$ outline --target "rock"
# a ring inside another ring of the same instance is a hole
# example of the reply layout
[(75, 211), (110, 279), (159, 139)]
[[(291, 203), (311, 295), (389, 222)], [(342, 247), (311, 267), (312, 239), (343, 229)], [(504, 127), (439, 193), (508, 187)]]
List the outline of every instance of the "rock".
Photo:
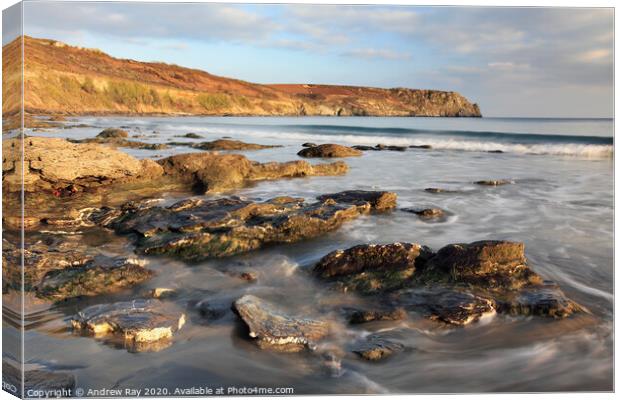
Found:
[(417, 267), (427, 261), (433, 254), (427, 247), (409, 243), (395, 243), (383, 245), (359, 245), (343, 251), (339, 250), (330, 253), (321, 259), (315, 266), (313, 270), (314, 274), (323, 279), (329, 279), (337, 281), (344, 290), (351, 290), (365, 294), (371, 294), (398, 289), (409, 283)]
[(376, 146), (358, 145), (351, 147), (357, 150), (366, 151), (385, 151), (383, 150), (392, 151), (406, 151), (408, 147), (404, 146), (399, 146), (389, 145), (377, 144)]
[(403, 211), (415, 214), (419, 216), (423, 219), (437, 219), (445, 217), (445, 212), (438, 208), (427, 208), (423, 209), (417, 208), (403, 208), (402, 211)]
[(338, 203), (346, 203), (362, 205), (362, 204), (369, 203), (376, 211), (387, 211), (396, 207), (397, 196), (394, 192), (374, 191), (351, 190), (341, 192), (322, 195), (317, 197), (320, 201), (326, 201), (330, 199)]
[(164, 299), (174, 297), (177, 295), (177, 291), (173, 289), (169, 288), (155, 288), (150, 291), (150, 295), (152, 298), (159, 299)]
[(224, 307), (220, 307), (216, 306), (209, 301), (203, 300), (196, 303), (194, 307), (199, 313), (202, 317), (210, 321), (214, 321), (223, 317), (229, 309), (228, 310)]
[(299, 156), (309, 158), (329, 158), (346, 157), (359, 156), (363, 154), (362, 152), (353, 148), (335, 144), (324, 144), (316, 146), (307, 147), (297, 153)]
[(430, 145), (410, 145), (409, 148), (420, 149), (432, 149), (432, 146)]
[(526, 285), (542, 283), (542, 279), (526, 265), (523, 243), (504, 241), (489, 241), (474, 242), (469, 244), (451, 244), (440, 249), (433, 258), (429, 260), (424, 269), (424, 275), (419, 278), (426, 282), (432, 281), (455, 282), (461, 284), (474, 285), (480, 288), (488, 289), (511, 290), (518, 289)]
[(342, 162), (313, 165), (305, 161), (297, 161), (282, 163), (273, 162), (263, 163), (252, 162), (244, 156), (236, 154), (193, 153), (176, 155), (158, 161), (167, 174), (183, 181), (195, 184), (200, 190), (209, 191), (216, 191), (239, 187), (251, 181), (285, 178), (313, 176), (340, 175), (345, 174), (349, 168)]
[(449, 190), (440, 188), (426, 188), (425, 191), (429, 193), (455, 193), (456, 191)]
[(352, 351), (364, 359), (370, 361), (378, 361), (386, 358), (403, 351), (405, 347), (404, 345), (381, 337), (377, 335), (371, 335), (365, 340), (355, 345)]
[(195, 133), (186, 133), (188, 134), (177, 136), (178, 137), (182, 137), (192, 139), (200, 139), (204, 137)]
[[(258, 249), (269, 244), (290, 243), (316, 237), (338, 228), (345, 222), (377, 209), (372, 203), (353, 199), (354, 203), (337, 203), (331, 199), (309, 204), (305, 203), (299, 199), (279, 198), (259, 203), (232, 197), (214, 200), (192, 199), (181, 201), (168, 207), (132, 207), (126, 204), (116, 218), (106, 220), (107, 226), (122, 234), (137, 234), (137, 250), (146, 254), (168, 254), (191, 260), (228, 256)], [(373, 198), (369, 192), (368, 197)]]
[(126, 138), (130, 135), (127, 134), (129, 133), (124, 130), (116, 128), (107, 128), (100, 132), (97, 136), (99, 138)]
[(326, 322), (305, 318), (292, 317), (276, 309), (272, 304), (252, 295), (245, 295), (233, 303), (233, 309), (248, 327), (250, 337), (255, 338), (258, 345), (262, 348), (294, 352), (308, 348), (312, 349), (318, 341), (328, 335), (328, 326)]
[(113, 335), (124, 339), (125, 345), (130, 348), (136, 344), (154, 342), (169, 339), (185, 324), (185, 315), (170, 304), (164, 303), (158, 300), (141, 300), (136, 300), (91, 306), (83, 310), (71, 319), (72, 327), (77, 331), (97, 336)]
[(532, 315), (559, 318), (563, 318), (584, 310), (581, 306), (566, 297), (557, 285), (550, 283), (546, 283), (540, 286), (531, 286), (515, 292), (509, 292), (495, 298), (495, 302), (498, 312), (505, 313), (512, 315)]
[(501, 150), (500, 150), (491, 150), (487, 152), (489, 153), (493, 153), (500, 154), (505, 152)]
[[(25, 192), (34, 192), (49, 191), (62, 193), (69, 187), (73, 187), (68, 193), (78, 193), (87, 188), (102, 187), (117, 183), (156, 178), (162, 175), (163, 169), (157, 164), (150, 160), (138, 160), (120, 151), (96, 144), (74, 144), (59, 138), (28, 137), (24, 142), (24, 157), (25, 161), (24, 188)], [(15, 139), (3, 140), (3, 189), (6, 193), (22, 191), (21, 181), (20, 154), (17, 149), (21, 142)]]
[(311, 142), (307, 142), (302, 144), (302, 147), (315, 147), (318, 145), (316, 144)]
[(492, 301), (488, 299), (471, 294), (467, 292), (437, 286), (430, 288), (423, 288), (405, 289), (394, 294), (394, 298), (396, 303), (409, 309), (420, 313), (429, 319), (442, 322), (447, 324), (460, 326), (475, 322), (485, 315), (491, 315), (495, 313)]
[(250, 143), (246, 143), (241, 141), (225, 139), (220, 139), (210, 142), (204, 142), (192, 145), (192, 147), (197, 148), (204, 150), (256, 150), (283, 147), (278, 145), (265, 145)]
[(92, 296), (107, 293), (111, 293), (140, 283), (150, 278), (154, 273), (143, 267), (144, 263), (135, 259), (115, 258), (100, 256), (82, 265), (59, 269), (48, 272), (35, 289), (38, 297), (60, 300), (81, 296)]
[(406, 312), (401, 306), (396, 308), (386, 309), (372, 309), (370, 310), (356, 309), (349, 311), (349, 323), (353, 324), (357, 324), (375, 321), (398, 321), (406, 318)]
[(406, 151), (407, 147), (406, 146), (386, 145), (381, 144), (377, 144), (375, 147), (376, 150), (380, 150), (399, 151)]
[(239, 278), (249, 282), (254, 282), (257, 280), (257, 276), (256, 273), (252, 272), (243, 272), (239, 274)]
[(498, 186), (503, 185), (512, 184), (515, 182), (514, 181), (506, 179), (501, 179), (497, 180), (483, 180), (475, 181), (474, 183), (479, 185), (492, 186)]
[(19, 366), (15, 366), (3, 360), (2, 366), (3, 390), (7, 391), (12, 394), (23, 398), (44, 397), (55, 397), (62, 398), (71, 397), (76, 384), (74, 375), (64, 372), (51, 371), (43, 368), (33, 369), (29, 368), (24, 371), (24, 393), (21, 393), (22, 371)]

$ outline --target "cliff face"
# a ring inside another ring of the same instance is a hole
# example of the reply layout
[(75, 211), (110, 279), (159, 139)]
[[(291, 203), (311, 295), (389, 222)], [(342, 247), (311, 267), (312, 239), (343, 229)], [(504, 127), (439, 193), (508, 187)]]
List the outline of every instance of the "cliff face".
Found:
[[(310, 115), (341, 116), (354, 115), (383, 116), (443, 116), (480, 117), (480, 109), (458, 93), (440, 91), (397, 88), (391, 89), (327, 85), (278, 84), (262, 85), (213, 75), (203, 71), (162, 63), (149, 63), (113, 58), (98, 50), (75, 47), (51, 40), (24, 37), (24, 108), (27, 113), (38, 114), (169, 114), (192, 115), (248, 115), (271, 116)], [(14, 101), (15, 87), (13, 73), (6, 75), (7, 71), (19, 71), (20, 42), (17, 40), (3, 47), (3, 68), (6, 77), (3, 81), (3, 114), (10, 115), (18, 103)]]

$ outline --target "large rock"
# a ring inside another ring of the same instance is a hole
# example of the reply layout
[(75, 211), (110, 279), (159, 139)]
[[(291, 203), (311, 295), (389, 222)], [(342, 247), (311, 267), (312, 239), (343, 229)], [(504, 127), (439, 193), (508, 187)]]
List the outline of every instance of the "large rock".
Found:
[[(108, 147), (95, 144), (75, 144), (59, 138), (26, 137), (24, 141), (24, 190), (28, 192), (63, 190), (70, 186), (72, 192), (78, 192), (86, 188), (99, 187), (121, 182), (127, 182), (139, 179), (148, 179), (162, 175), (163, 169), (157, 164), (150, 160), (138, 160), (124, 153)], [(21, 191), (21, 155), (19, 151), (20, 141), (16, 139), (3, 140), (3, 189), (7, 192)]]
[(314, 273), (321, 278), (336, 280), (346, 290), (351, 290), (367, 294), (387, 291), (400, 288), (407, 284), (414, 274), (416, 267), (424, 264), (433, 254), (427, 247), (409, 243), (395, 243), (383, 245), (360, 245), (344, 250), (337, 250), (323, 257), (314, 267)]
[[(400, 289), (388, 297), (392, 300), (392, 307), (403, 307), (418, 312), (431, 319), (454, 325), (462, 325), (479, 320), (482, 316), (496, 312), (515, 315), (533, 315), (562, 318), (583, 310), (581, 306), (567, 298), (555, 284), (545, 281), (527, 265), (523, 243), (503, 241), (481, 241), (468, 244), (452, 244), (444, 247), (434, 254), (426, 247), (414, 244), (362, 245), (328, 254), (314, 266), (314, 271), (321, 279), (336, 283), (345, 289), (368, 295), (376, 295)], [(360, 321), (379, 319), (371, 312), (358, 316)]]
[(152, 299), (146, 300), (141, 299), (130, 301), (96, 305), (86, 308), (72, 318), (71, 323), (76, 331), (90, 334), (98, 337), (115, 336), (124, 340), (124, 345), (130, 349), (140, 348), (140, 343), (149, 343), (169, 340), (185, 324), (185, 315), (173, 305)]
[(184, 200), (167, 207), (136, 205), (126, 205), (119, 211), (109, 211), (114, 218), (97, 217), (106, 222), (106, 226), (110, 227), (123, 234), (137, 234), (137, 251), (149, 254), (171, 254), (186, 259), (197, 260), (212, 257), (223, 257), (258, 249), (269, 244), (290, 243), (316, 237), (339, 228), (343, 223), (375, 210), (372, 204), (358, 199), (352, 199), (352, 203), (338, 203), (330, 199), (309, 204), (300, 199), (281, 197), (262, 202), (256, 202), (233, 197), (214, 200), (192, 199)]
[(360, 156), (363, 154), (362, 151), (349, 147), (336, 144), (323, 144), (317, 146), (307, 147), (298, 152), (297, 154), (302, 157), (311, 158), (336, 158), (345, 157)]
[(249, 336), (256, 339), (257, 343), (260, 347), (274, 349), (280, 351), (299, 351), (305, 348), (313, 348), (317, 341), (325, 337), (328, 333), (328, 324), (322, 321), (305, 318), (298, 318), (290, 316), (277, 309), (271, 304), (253, 295), (245, 295), (233, 303), (233, 309), (249, 328)]
[(482, 288), (506, 290), (518, 289), (526, 285), (542, 283), (542, 279), (528, 267), (524, 252), (524, 243), (501, 241), (479, 241), (468, 244), (451, 244), (441, 248), (425, 267), (425, 275), (421, 278), (424, 282), (435, 281), (444, 281), (472, 285)]
[(158, 161), (167, 174), (196, 185), (203, 191), (216, 191), (237, 188), (250, 181), (311, 176), (342, 175), (346, 173), (348, 169), (347, 165), (342, 162), (313, 165), (304, 161), (296, 161), (281, 163), (274, 162), (264, 163), (253, 162), (242, 155), (234, 154), (195, 153), (175, 155)]

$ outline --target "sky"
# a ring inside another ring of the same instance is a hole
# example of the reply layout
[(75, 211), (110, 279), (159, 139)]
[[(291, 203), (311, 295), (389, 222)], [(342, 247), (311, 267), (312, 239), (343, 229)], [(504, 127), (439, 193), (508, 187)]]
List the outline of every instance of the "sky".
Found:
[(613, 117), (613, 9), (456, 7), (230, 4), (186, 3), (136, 3), (24, 2), (24, 33), (30, 36), (60, 40), (69, 44), (100, 49), (113, 56), (144, 61), (161, 61), (204, 70), (214, 74), (260, 83), (314, 83), (388, 87), (403, 87), (457, 91), (480, 105), (484, 116), (553, 117)]

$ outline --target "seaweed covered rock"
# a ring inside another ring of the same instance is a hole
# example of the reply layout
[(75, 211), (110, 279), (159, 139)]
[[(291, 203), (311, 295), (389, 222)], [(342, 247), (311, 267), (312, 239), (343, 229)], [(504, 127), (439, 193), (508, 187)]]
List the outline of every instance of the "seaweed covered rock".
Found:
[(314, 267), (314, 273), (321, 278), (335, 280), (346, 290), (351, 290), (367, 294), (387, 291), (400, 288), (407, 284), (414, 274), (416, 267), (424, 264), (433, 254), (427, 247), (409, 243), (395, 243), (383, 245), (360, 245), (344, 250), (337, 250), (323, 257)]
[(185, 323), (185, 315), (172, 304), (153, 299), (139, 300), (96, 305), (86, 308), (73, 317), (71, 321), (74, 331), (100, 337), (112, 336), (123, 340), (125, 346), (130, 349), (140, 348), (140, 343), (151, 343), (169, 340)]
[(444, 281), (462, 284), (474, 285), (480, 288), (507, 290), (517, 289), (526, 285), (542, 283), (542, 279), (528, 267), (524, 252), (524, 244), (519, 242), (501, 241), (490, 241), (480, 241), (467, 244), (451, 244), (441, 248), (425, 267), (424, 274), (420, 279), (425, 282), (434, 281)]
[(375, 210), (371, 203), (353, 199), (354, 203), (337, 203), (330, 199), (309, 204), (300, 199), (280, 197), (263, 202), (258, 202), (233, 197), (214, 200), (192, 199), (184, 200), (167, 207), (136, 205), (129, 204), (116, 211), (108, 211), (115, 217), (102, 219), (107, 225), (122, 234), (137, 234), (137, 251), (148, 254), (168, 254), (191, 260), (196, 260), (214, 257), (223, 257), (255, 250), (270, 244), (291, 243), (316, 237), (339, 228), (344, 223)]
[(349, 147), (336, 144), (323, 144), (316, 146), (306, 147), (297, 153), (299, 156), (309, 158), (336, 158), (357, 156), (361, 156), (363, 153), (359, 150)]
[(313, 176), (341, 175), (346, 173), (348, 169), (347, 165), (341, 162), (313, 165), (305, 161), (296, 161), (281, 163), (274, 162), (264, 163), (253, 162), (242, 155), (234, 154), (218, 154), (205, 152), (201, 153), (184, 154), (176, 155), (158, 161), (167, 174), (176, 178), (197, 186), (204, 191), (219, 191), (239, 187), (250, 181)]
[[(335, 251), (322, 258), (314, 267), (314, 273), (322, 280), (335, 283), (345, 289), (366, 295), (376, 295), (390, 292), (391, 305), (418, 312), (431, 319), (453, 325), (463, 325), (478, 320), (484, 315), (496, 312), (515, 315), (533, 315), (562, 318), (583, 310), (581, 306), (566, 297), (557, 285), (545, 281), (527, 265), (523, 243), (504, 241), (480, 241), (467, 244), (449, 244), (435, 253), (426, 247), (415, 244), (398, 243), (382, 245), (359, 245), (346, 250)], [(376, 319), (372, 312), (358, 315), (357, 320)]]
[(350, 190), (341, 192), (321, 195), (316, 198), (323, 202), (330, 199), (338, 203), (360, 204), (369, 203), (376, 211), (386, 211), (394, 209), (396, 206), (397, 195), (393, 192), (379, 191)]
[(328, 334), (329, 328), (327, 322), (305, 318), (299, 318), (287, 315), (269, 303), (253, 295), (245, 295), (233, 303), (233, 309), (248, 327), (249, 331), (249, 336), (256, 339), (256, 343), (262, 348), (267, 348), (281, 351), (294, 352), (313, 347), (317, 342)]
[(143, 267), (144, 263), (136, 259), (119, 257), (115, 258), (99, 256), (81, 265), (51, 271), (46, 274), (36, 288), (37, 296), (59, 300), (80, 296), (92, 296), (105, 293), (110, 293), (139, 284), (152, 276), (153, 272)]
[[(94, 254), (85, 247), (74, 240), (55, 241), (48, 243), (40, 241), (36, 243), (27, 245), (23, 252), (23, 278), (24, 290), (32, 292), (38, 297), (58, 301), (80, 296), (91, 296), (114, 292), (140, 283), (150, 278), (153, 273), (144, 267), (144, 262), (135, 258), (115, 257)], [(20, 265), (21, 251), (6, 240), (3, 243), (3, 286), (8, 289), (21, 290), (22, 278)]]
[[(54, 191), (62, 191), (71, 186), (71, 192), (76, 193), (88, 188), (108, 186), (115, 183), (136, 181), (140, 179), (150, 179), (163, 175), (163, 169), (152, 160), (139, 160), (127, 154), (106, 146), (95, 144), (75, 144), (60, 138), (29, 137), (24, 139), (24, 160), (23, 189), (27, 192)], [(7, 192), (17, 192), (22, 189), (21, 158), (18, 148), (21, 144), (18, 139), (3, 140), (3, 189)]]

